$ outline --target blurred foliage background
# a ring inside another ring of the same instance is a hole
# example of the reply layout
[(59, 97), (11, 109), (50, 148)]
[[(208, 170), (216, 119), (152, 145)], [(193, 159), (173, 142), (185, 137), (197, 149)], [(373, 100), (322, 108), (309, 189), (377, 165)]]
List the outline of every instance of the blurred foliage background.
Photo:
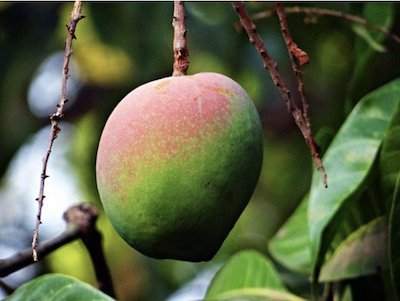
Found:
[[(309, 189), (313, 165), (308, 148), (255, 50), (244, 31), (238, 32), (234, 25), (239, 19), (229, 3), (216, 2), (212, 3), (188, 2), (186, 6), (190, 68), (189, 74), (207, 71), (219, 72), (232, 78), (245, 88), (258, 108), (264, 127), (265, 153), (261, 178), (251, 201), (216, 257), (208, 263), (193, 263), (147, 258), (129, 247), (115, 232), (102, 211), (97, 225), (104, 236), (104, 246), (119, 300), (182, 300), (175, 292), (189, 281), (195, 279), (191, 286), (181, 292), (186, 300), (200, 298), (216, 268), (232, 254), (243, 249), (256, 249), (268, 255), (267, 243), (294, 210)], [(173, 32), (172, 23), (173, 2), (136, 3), (83, 3), (83, 14), (87, 17), (78, 23), (67, 93), (70, 98), (49, 165), (41, 240), (49, 239), (64, 230), (62, 214), (72, 203), (89, 202), (101, 207), (95, 182), (95, 163), (97, 146), (103, 126), (114, 107), (129, 92), (143, 83), (171, 75), (173, 60), (172, 44)], [(72, 3), (12, 3), (0, 2), (0, 259), (30, 246), (37, 205), (35, 201), (39, 190), (40, 171), (50, 129), (48, 116), (54, 111), (60, 96), (62, 63), (66, 30)], [(386, 51), (369, 54), (369, 67), (350, 92), (348, 85), (354, 75), (356, 57), (366, 51), (358, 41), (354, 25), (347, 21), (330, 17), (310, 18), (304, 15), (290, 14), (288, 20), (293, 39), (310, 56), (310, 64), (303, 67), (305, 88), (310, 107), (309, 113), (314, 134), (324, 151), (351, 108), (360, 97), (400, 75), (399, 45), (391, 41), (384, 42)], [(80, 242), (74, 242), (56, 251), (39, 264), (4, 278), (9, 285), (16, 286), (40, 274), (52, 271), (67, 274), (94, 285), (95, 279), (88, 254)], [(256, 21), (257, 27), (288, 86), (296, 91), (296, 80), (293, 75), (277, 17)], [(333, 9), (362, 16), (364, 3), (335, 3), (309, 3), (300, 5)], [(270, 9), (270, 2), (246, 3), (247, 11), (251, 14)], [(393, 32), (400, 32), (399, 4), (393, 4)], [(285, 279), (289, 284), (301, 286), (307, 279)], [(285, 275), (284, 267), (279, 270)]]

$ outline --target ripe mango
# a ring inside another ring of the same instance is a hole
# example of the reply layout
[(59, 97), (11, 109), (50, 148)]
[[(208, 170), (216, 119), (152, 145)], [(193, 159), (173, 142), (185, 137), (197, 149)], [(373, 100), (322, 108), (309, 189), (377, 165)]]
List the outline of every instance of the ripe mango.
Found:
[(197, 262), (210, 260), (215, 255), (249, 201), (259, 178), (263, 154), (262, 127), (258, 114), (250, 98), (241, 86), (228, 77), (215, 73), (201, 73), (189, 76), (169, 77), (147, 83), (130, 92), (117, 106), (110, 116), (102, 133), (98, 150), (96, 168), (98, 190), (105, 211), (119, 235), (131, 246), (147, 256), (162, 259), (174, 259)]

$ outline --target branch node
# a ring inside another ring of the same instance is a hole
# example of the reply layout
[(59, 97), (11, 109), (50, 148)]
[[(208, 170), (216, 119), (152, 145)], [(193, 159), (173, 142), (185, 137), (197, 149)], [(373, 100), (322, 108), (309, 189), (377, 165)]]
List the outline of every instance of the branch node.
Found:
[[(58, 121), (62, 119), (64, 115), (61, 113), (58, 112), (50, 115), (50, 120), (53, 121)], [(60, 106), (61, 108), (61, 103)]]

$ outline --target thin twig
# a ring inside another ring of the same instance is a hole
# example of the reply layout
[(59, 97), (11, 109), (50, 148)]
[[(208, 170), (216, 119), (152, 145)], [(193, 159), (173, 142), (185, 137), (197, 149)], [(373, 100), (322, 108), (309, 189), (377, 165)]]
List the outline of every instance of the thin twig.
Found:
[(302, 106), (303, 117), (307, 123), (307, 127), (310, 127), (310, 124), (308, 116), (308, 106), (305, 97), (304, 89), (304, 85), (302, 81), (302, 73), (299, 69), (296, 62), (295, 57), (299, 60), (300, 66), (309, 63), (309, 58), (307, 53), (300, 49), (294, 42), (291, 36), (286, 18), (285, 10), (282, 4), (278, 2), (274, 3), (280, 21), (282, 34), (284, 38), (288, 51), (292, 66), (293, 71), (297, 79), (298, 89), (301, 98)]
[(187, 31), (185, 25), (186, 14), (185, 12), (184, 1), (174, 1), (174, 11), (173, 20), (172, 24), (174, 28), (174, 36), (173, 45), (174, 55), (173, 76), (179, 76), (186, 75), (189, 64), (188, 58), (189, 54), (186, 44), (186, 35)]
[(263, 62), (264, 66), (269, 72), (275, 85), (277, 86), (286, 104), (288, 112), (292, 114), (296, 123), (303, 135), (311, 151), (311, 153), (318, 168), (322, 174), (325, 186), (327, 187), (327, 179), (321, 159), (319, 157), (318, 146), (313, 137), (308, 120), (304, 117), (303, 112), (299, 109), (291, 96), (290, 91), (285, 84), (277, 68), (277, 63), (270, 57), (266, 48), (262, 40), (257, 31), (256, 27), (247, 13), (242, 2), (232, 2), (233, 7), (239, 16), (241, 22), (249, 37), (250, 43), (254, 44), (256, 49), (260, 55)]
[[(363, 25), (370, 28), (381, 32), (388, 38), (400, 44), (400, 37), (392, 33), (386, 29), (372, 23), (360, 17), (339, 11), (319, 8), (301, 7), (296, 6), (294, 7), (286, 7), (285, 10), (286, 14), (291, 14), (291, 13), (311, 15), (330, 16), (339, 18), (343, 19)], [(270, 17), (276, 14), (276, 12), (272, 10), (261, 12), (254, 15), (250, 18), (254, 21)]]
[[(82, 240), (86, 247), (92, 260), (99, 289), (110, 296), (115, 297), (113, 286), (109, 270), (106, 262), (104, 258), (104, 254), (102, 248), (101, 235), (96, 229), (95, 224), (98, 216), (98, 212), (95, 206), (88, 204), (80, 204), (69, 208), (64, 214), (64, 218), (67, 223), (66, 230), (58, 236), (50, 240), (38, 245), (36, 250), (39, 256), (42, 258), (59, 248), (79, 238)], [(27, 250), (17, 253), (12, 256), (0, 261), (0, 277), (5, 277), (12, 273), (36, 262), (31, 255), (31, 248)]]
[(61, 97), (60, 101), (57, 105), (58, 108), (56, 112), (50, 116), (51, 126), (48, 148), (47, 148), (45, 156), (43, 159), (43, 164), (40, 182), (39, 195), (37, 199), (38, 203), (38, 211), (36, 221), (36, 226), (33, 232), (32, 249), (32, 254), (34, 261), (38, 260), (37, 246), (39, 238), (39, 229), (41, 222), (42, 208), (43, 208), (45, 180), (48, 177), (47, 172), (47, 167), (53, 144), (58, 135), (61, 130), (58, 125), (59, 121), (63, 118), (63, 111), (65, 104), (68, 100), (66, 96), (66, 88), (69, 75), (69, 64), (70, 58), (73, 52), (72, 47), (72, 43), (73, 39), (76, 39), (75, 34), (77, 23), (84, 17), (81, 13), (82, 5), (82, 1), (75, 1), (71, 14), (69, 25), (66, 26), (68, 31), (68, 36), (66, 40), (66, 45), (64, 57)]
[[(298, 47), (294, 42), (291, 36), (286, 18), (286, 14), (282, 4), (278, 2), (274, 3), (274, 4), (276, 8), (279, 19), (281, 24), (281, 28), (289, 53), (292, 63), (294, 62), (293, 66), (297, 66), (293, 68), (295, 70), (293, 71), (298, 70), (297, 65), (294, 59), (295, 56), (299, 61), (300, 65), (301, 66), (306, 64), (309, 62), (309, 58), (306, 52), (305, 52)], [(295, 71), (296, 75), (300, 73)]]

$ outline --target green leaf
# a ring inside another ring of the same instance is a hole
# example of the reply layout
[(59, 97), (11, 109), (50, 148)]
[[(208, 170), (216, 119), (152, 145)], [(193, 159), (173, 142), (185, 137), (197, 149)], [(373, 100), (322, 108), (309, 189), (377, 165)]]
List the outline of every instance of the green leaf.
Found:
[(308, 223), (307, 222), (307, 213), (309, 201), (309, 197), (307, 195), (295, 211), (287, 221), (270, 241), (269, 244), (269, 250), (275, 259), (284, 266), (292, 271), (309, 275), (311, 273), (312, 265)]
[(358, 24), (356, 25), (354, 25), (353, 28), (354, 32), (360, 37), (374, 50), (382, 53), (387, 51), (385, 47), (373, 38), (368, 30), (365, 26)]
[(389, 262), (390, 272), (395, 294), (397, 300), (400, 300), (400, 174), (399, 172), (397, 179), (396, 187), (390, 212), (389, 219), (389, 255)]
[(328, 175), (329, 188), (325, 189), (319, 173), (314, 173), (310, 196), (308, 215), (312, 256), (315, 260), (314, 265), (314, 285), (317, 280), (319, 271), (332, 240), (335, 227), (330, 228), (331, 232), (325, 233), (326, 229), (331, 225), (340, 223), (334, 218), (341, 208), (350, 209), (352, 205), (350, 201), (357, 198), (352, 198), (365, 180), (372, 167), (383, 138), (386, 132), (391, 118), (400, 100), (400, 79), (397, 79), (367, 95), (358, 103), (340, 129), (323, 158), (325, 168)]
[(380, 157), (381, 186), (382, 188), (384, 197), (389, 201), (388, 204), (392, 201), (397, 179), (400, 168), (400, 105), (398, 105), (393, 117), (390, 123), (387, 133), (383, 142)]
[(206, 295), (206, 300), (223, 300), (241, 298), (250, 298), (256, 300), (304, 300), (291, 294), (290, 294), (278, 276), (278, 274), (273, 265), (266, 257), (255, 251), (247, 250), (238, 253), (229, 259), (225, 265), (219, 270), (213, 279)]
[(50, 300), (80, 301), (95, 300), (114, 300), (114, 299), (90, 286), (79, 281), (73, 278), (58, 274), (47, 274), (37, 278), (23, 285), (19, 288), (11, 295), (4, 300), (9, 301), (14, 301), (18, 300), (25, 301)]
[(305, 299), (296, 296), (289, 293), (271, 289), (265, 288), (244, 288), (240, 289), (228, 291), (219, 295), (215, 298), (209, 299), (207, 298), (206, 300), (222, 300), (243, 301), (249, 300), (272, 301), (305, 301)]
[(346, 238), (336, 249), (334, 253), (322, 268), (320, 278), (321, 281), (331, 282), (343, 279), (347, 279), (374, 274), (378, 271), (387, 267), (387, 224), (386, 217), (380, 217), (363, 226)]
[[(362, 31), (364, 32), (364, 37), (359, 37), (356, 41), (354, 49), (354, 59), (355, 61), (354, 70), (349, 83), (348, 87), (346, 103), (346, 108), (347, 112), (350, 112), (356, 102), (368, 92), (368, 82), (372, 69), (371, 67), (377, 57), (377, 50), (369, 45), (365, 40), (365, 31), (368, 31), (369, 42), (374, 41), (377, 46), (384, 41), (385, 37), (382, 33), (373, 29), (366, 28)], [(394, 22), (394, 4), (389, 2), (370, 2), (364, 4), (363, 18), (372, 23), (385, 29), (389, 30)]]

